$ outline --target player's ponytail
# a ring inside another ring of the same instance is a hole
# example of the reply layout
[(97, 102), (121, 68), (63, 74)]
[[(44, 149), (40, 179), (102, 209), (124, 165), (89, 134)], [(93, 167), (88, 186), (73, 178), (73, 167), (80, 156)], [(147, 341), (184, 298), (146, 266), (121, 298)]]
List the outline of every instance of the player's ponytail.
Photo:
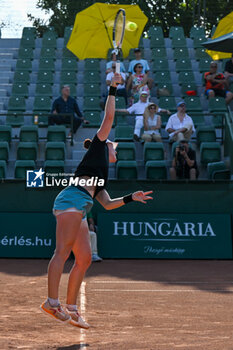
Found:
[(92, 141), (91, 139), (85, 139), (83, 143), (83, 145), (85, 149), (89, 149), (90, 145), (91, 145)]

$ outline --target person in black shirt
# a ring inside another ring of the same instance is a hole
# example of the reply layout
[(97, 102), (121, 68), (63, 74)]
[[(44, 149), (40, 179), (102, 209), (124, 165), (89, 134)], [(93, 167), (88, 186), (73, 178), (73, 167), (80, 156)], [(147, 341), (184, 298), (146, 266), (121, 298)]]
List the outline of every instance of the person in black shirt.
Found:
[(170, 176), (172, 180), (179, 179), (188, 179), (195, 180), (198, 176), (198, 170), (196, 160), (196, 155), (195, 151), (189, 148), (189, 146), (188, 141), (184, 140), (182, 140), (179, 144), (175, 151), (175, 157), (174, 157), (172, 162), (172, 166), (170, 169)]
[(48, 119), (48, 124), (50, 125), (59, 124), (57, 125), (66, 124), (70, 124), (71, 122), (70, 117), (71, 119), (70, 115), (58, 115), (61, 114), (72, 114), (73, 118), (73, 133), (75, 134), (77, 130), (80, 126), (83, 121), (86, 124), (90, 123), (89, 122), (83, 118), (82, 114), (75, 99), (70, 96), (70, 88), (68, 85), (64, 85), (61, 90), (61, 96), (54, 100), (52, 107), (51, 114)]
[(233, 53), (231, 59), (226, 62), (225, 66), (225, 70), (224, 74), (227, 80), (228, 84), (228, 87), (232, 82), (233, 84)]
[[(88, 323), (83, 320), (79, 314), (76, 305), (77, 296), (86, 271), (91, 263), (92, 258), (86, 213), (89, 212), (93, 204), (93, 198), (96, 198), (105, 209), (110, 210), (120, 207), (132, 201), (137, 201), (144, 203), (153, 198), (149, 196), (153, 191), (138, 191), (120, 198), (111, 199), (105, 188), (108, 180), (108, 170), (109, 162), (116, 162), (116, 144), (107, 139), (111, 130), (114, 119), (115, 111), (115, 99), (117, 86), (121, 81), (121, 74), (116, 74), (113, 76), (105, 109), (105, 116), (99, 129), (92, 140), (85, 140), (84, 146), (89, 149), (78, 166), (73, 181), (78, 180), (59, 193), (55, 200), (53, 210), (57, 220), (56, 237), (56, 249), (48, 267), (48, 299), (41, 306), (41, 310), (58, 320), (64, 322), (68, 322), (74, 326), (89, 329)], [(65, 262), (70, 254), (72, 250), (75, 257), (75, 261), (69, 276), (66, 305), (65, 310), (60, 304), (58, 297), (59, 282), (62, 274)]]

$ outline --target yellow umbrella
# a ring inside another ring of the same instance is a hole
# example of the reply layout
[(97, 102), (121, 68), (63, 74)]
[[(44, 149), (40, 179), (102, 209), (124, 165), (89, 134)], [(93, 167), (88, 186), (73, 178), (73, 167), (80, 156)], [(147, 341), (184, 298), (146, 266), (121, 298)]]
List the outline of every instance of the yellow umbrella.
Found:
[[(233, 32), (233, 12), (232, 12), (226, 16), (221, 20), (220, 21), (216, 29), (212, 38), (210, 39), (214, 39), (226, 34)], [(232, 53), (227, 53), (209, 50), (206, 50), (206, 52), (214, 59), (212, 60), (217, 60), (226, 58), (230, 58), (232, 55)]]
[[(137, 47), (143, 30), (146, 24), (148, 19), (141, 10), (138, 5), (115, 5), (103, 3), (96, 3), (77, 14), (74, 25), (67, 47), (74, 54), (80, 59), (91, 58), (106, 58), (108, 51), (112, 46), (112, 34), (114, 21), (117, 11), (121, 8), (125, 9), (126, 15), (126, 28), (122, 48), (123, 56), (127, 57), (131, 48)], [(127, 30), (127, 23), (133, 22), (137, 25), (134, 31)]]

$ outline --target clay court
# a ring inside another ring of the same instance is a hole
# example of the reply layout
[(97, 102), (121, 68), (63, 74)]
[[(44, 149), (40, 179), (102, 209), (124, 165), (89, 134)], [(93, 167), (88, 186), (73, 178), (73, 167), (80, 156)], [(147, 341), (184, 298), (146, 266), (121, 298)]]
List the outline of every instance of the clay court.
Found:
[[(44, 350), (48, 349), (65, 350), (171, 350), (175, 349), (196, 350), (233, 350), (233, 344), (233, 277), (233, 261), (211, 261), (113, 260), (106, 260), (101, 263), (92, 264), (82, 286), (80, 296), (80, 310), (85, 319), (93, 326), (88, 330), (81, 330), (70, 325), (63, 326), (42, 313), (39, 308), (41, 302), (45, 299), (47, 288), (46, 284), (47, 280), (46, 272), (48, 260), (0, 259), (0, 268), (1, 298), (0, 333), (0, 349), (23, 349)], [(61, 283), (60, 296), (61, 302), (65, 301), (66, 284), (72, 261), (68, 260)]]

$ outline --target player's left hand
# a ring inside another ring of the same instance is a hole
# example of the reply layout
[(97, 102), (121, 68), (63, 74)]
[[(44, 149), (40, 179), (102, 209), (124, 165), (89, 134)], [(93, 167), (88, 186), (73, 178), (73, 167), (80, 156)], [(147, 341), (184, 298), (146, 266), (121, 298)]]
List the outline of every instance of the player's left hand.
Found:
[(146, 201), (150, 199), (153, 199), (153, 197), (149, 196), (148, 195), (152, 193), (153, 193), (153, 191), (149, 191), (145, 192), (141, 191), (137, 191), (132, 194), (132, 198), (134, 201), (138, 201), (146, 204), (147, 203)]

